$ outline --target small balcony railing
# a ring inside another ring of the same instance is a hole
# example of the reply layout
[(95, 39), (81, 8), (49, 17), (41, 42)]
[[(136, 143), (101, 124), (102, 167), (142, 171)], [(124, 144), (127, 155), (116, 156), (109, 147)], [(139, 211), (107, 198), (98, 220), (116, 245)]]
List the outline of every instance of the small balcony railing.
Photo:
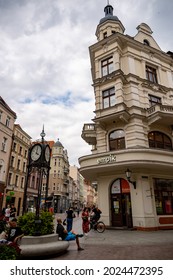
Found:
[(157, 104), (157, 105), (150, 107), (152, 108), (147, 109), (148, 115), (150, 115), (156, 112), (157, 112), (172, 113), (173, 115), (173, 106), (165, 105)]
[(173, 121), (173, 106), (158, 104), (155, 105), (147, 109), (147, 114), (148, 120), (150, 124), (153, 123), (159, 122), (161, 124), (168, 125), (172, 125)]
[(96, 128), (95, 124), (87, 123), (89, 124), (84, 124), (83, 128), (82, 135), (81, 135), (84, 140), (89, 144), (91, 145), (95, 145), (96, 143)]

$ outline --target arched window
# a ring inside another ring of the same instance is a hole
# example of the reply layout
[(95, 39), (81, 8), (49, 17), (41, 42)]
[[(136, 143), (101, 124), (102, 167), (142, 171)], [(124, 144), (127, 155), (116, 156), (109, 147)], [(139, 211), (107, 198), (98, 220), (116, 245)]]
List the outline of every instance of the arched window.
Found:
[(163, 133), (157, 131), (153, 131), (149, 133), (148, 136), (149, 143), (149, 147), (154, 148), (158, 148), (163, 149), (172, 150), (172, 144), (171, 140), (168, 136)]
[(150, 46), (150, 44), (148, 40), (144, 39), (143, 41), (144, 45)]
[(112, 131), (109, 135), (109, 143), (110, 151), (113, 150), (117, 150), (124, 149), (125, 147), (125, 134), (123, 130), (114, 130), (116, 131)]

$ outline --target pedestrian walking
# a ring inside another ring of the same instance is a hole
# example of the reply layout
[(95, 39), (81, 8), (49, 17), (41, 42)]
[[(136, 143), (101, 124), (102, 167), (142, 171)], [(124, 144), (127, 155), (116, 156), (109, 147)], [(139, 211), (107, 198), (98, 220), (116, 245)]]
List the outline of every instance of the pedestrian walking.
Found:
[(10, 215), (10, 205), (8, 204), (6, 209), (5, 210), (5, 217), (6, 221), (9, 221)]
[(73, 223), (73, 218), (75, 218), (75, 214), (72, 208), (70, 206), (69, 208), (66, 212), (67, 216), (66, 218), (67, 226), (67, 230), (69, 233), (72, 229)]
[(87, 207), (83, 207), (85, 208), (83, 209), (81, 217), (82, 217), (82, 226), (83, 232), (87, 237), (87, 235), (89, 231), (89, 223), (90, 225), (89, 218), (89, 212)]

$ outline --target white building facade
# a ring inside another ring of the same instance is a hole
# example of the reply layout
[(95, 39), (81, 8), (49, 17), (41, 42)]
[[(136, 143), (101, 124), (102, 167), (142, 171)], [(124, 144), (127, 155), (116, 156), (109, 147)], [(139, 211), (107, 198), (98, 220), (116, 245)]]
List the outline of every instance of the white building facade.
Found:
[[(105, 8), (105, 17), (101, 19), (96, 29), (97, 43), (89, 47), (93, 85), (95, 97), (95, 117), (92, 123), (84, 124), (82, 137), (92, 148), (92, 154), (79, 158), (80, 173), (88, 180), (97, 182), (98, 198), (98, 204), (102, 211), (102, 219), (107, 226), (135, 228), (143, 230), (153, 230), (165, 228), (173, 228), (173, 109), (173, 53), (162, 51), (153, 37), (151, 28), (146, 23), (141, 23), (137, 28), (137, 34), (133, 37), (124, 34), (125, 29), (119, 18), (113, 15), (113, 7), (108, 4)], [(126, 173), (130, 170), (131, 174)]]

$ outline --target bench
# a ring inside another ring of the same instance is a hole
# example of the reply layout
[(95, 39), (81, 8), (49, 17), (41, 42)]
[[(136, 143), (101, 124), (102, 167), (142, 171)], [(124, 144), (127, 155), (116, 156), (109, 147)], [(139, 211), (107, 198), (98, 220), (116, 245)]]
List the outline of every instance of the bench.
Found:
[(21, 250), (21, 257), (26, 257), (45, 256), (57, 254), (65, 252), (68, 248), (69, 246), (69, 242), (67, 241), (60, 241), (59, 238), (58, 234), (48, 234), (50, 235), (34, 236), (26, 236), (22, 237), (20, 242), (19, 246)]

